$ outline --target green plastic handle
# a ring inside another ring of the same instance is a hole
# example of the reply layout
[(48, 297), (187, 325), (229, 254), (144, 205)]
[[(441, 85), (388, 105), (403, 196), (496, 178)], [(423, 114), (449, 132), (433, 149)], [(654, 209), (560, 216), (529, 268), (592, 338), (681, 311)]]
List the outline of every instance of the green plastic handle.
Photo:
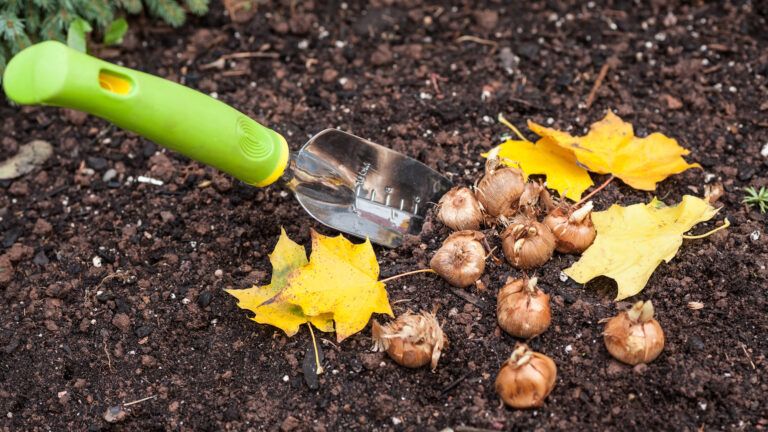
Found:
[(261, 125), (235, 109), (209, 96), (168, 80), (103, 61), (72, 49), (59, 42), (47, 41), (28, 47), (11, 59), (4, 73), (3, 84), (7, 97), (20, 104), (42, 104), (76, 109), (101, 117), (124, 129), (137, 133), (161, 145), (201, 162), (215, 167), (251, 185), (266, 186), (280, 178), (288, 162), (289, 153), (286, 141), (281, 135)]

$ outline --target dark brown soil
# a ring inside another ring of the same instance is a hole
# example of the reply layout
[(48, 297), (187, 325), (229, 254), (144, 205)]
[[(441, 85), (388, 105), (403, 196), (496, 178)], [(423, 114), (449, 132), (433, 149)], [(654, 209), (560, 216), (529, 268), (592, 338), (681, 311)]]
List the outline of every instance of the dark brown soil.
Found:
[[(702, 194), (705, 183), (723, 182), (722, 212), (734, 226), (705, 240), (686, 241), (675, 259), (657, 270), (639, 299), (652, 299), (668, 340), (663, 354), (648, 366), (628, 367), (611, 360), (602, 342), (600, 321), (630, 303), (614, 304), (611, 284), (578, 285), (558, 277), (575, 257), (558, 255), (539, 272), (544, 289), (553, 295), (553, 326), (530, 345), (553, 358), (559, 367), (556, 387), (541, 410), (515, 411), (501, 406), (492, 386), (495, 374), (516, 343), (496, 327), (495, 293), (512, 270), (505, 264), (489, 264), (485, 291), (467, 290), (477, 305), (455, 295), (444, 282), (426, 274), (400, 279), (387, 286), (397, 312), (438, 308), (450, 344), (437, 370), (407, 370), (370, 351), (369, 328), (337, 346), (324, 342), (326, 371), (316, 392), (307, 388), (300, 368), (309, 334), (286, 338), (280, 330), (252, 323), (223, 289), (267, 282), (270, 270), (268, 257), (282, 225), (299, 242), (308, 244), (310, 228), (330, 233), (302, 212), (295, 199), (277, 187), (254, 189), (97, 120), (50, 108), (0, 107), (3, 120), (1, 157), (12, 155), (17, 146), (37, 137), (54, 143), (55, 155), (39, 170), (0, 187), (0, 262), (10, 273), (0, 274), (0, 424), (4, 430), (437, 430), (467, 426), (495, 430), (763, 430), (768, 428), (767, 380), (768, 328), (766, 293), (768, 250), (765, 216), (740, 204), (743, 186), (768, 186), (767, 159), (759, 152), (768, 142), (768, 3), (760, 0), (669, 5), (661, 0), (639, 6), (632, 1), (582, 2), (570, 7), (558, 2), (458, 2), (453, 6), (437, 2), (285, 2), (263, 5), (249, 24), (232, 25), (217, 2), (210, 15), (175, 31), (134, 20), (125, 46), (95, 53), (214, 94), (286, 135), (294, 149), (325, 127), (340, 127), (413, 156), (468, 185), (481, 169), (481, 154), (509, 132), (494, 121), (499, 112), (520, 126), (528, 119), (579, 132), (612, 107), (642, 134), (660, 130), (678, 139), (704, 167), (662, 181), (656, 194), (671, 204), (687, 193)], [(423, 267), (448, 231), (430, 222), (420, 240), (396, 250), (377, 249), (383, 277)], [(597, 208), (649, 200), (653, 196), (616, 182), (597, 197)], [(276, 53), (276, 58), (232, 59), (222, 70), (202, 67), (225, 54), (249, 51)], [(112, 426), (102, 418), (106, 408), (152, 396), (156, 398), (125, 407), (126, 418)], [(613, 55), (617, 59), (588, 109), (583, 105), (602, 66)], [(164, 181), (161, 186), (130, 181), (143, 174)], [(491, 40), (492, 45), (456, 40), (465, 34)], [(703, 310), (688, 309), (689, 301), (703, 302)], [(109, 168), (117, 171), (114, 180), (102, 181)], [(695, 229), (700, 233), (714, 226), (714, 220)]]

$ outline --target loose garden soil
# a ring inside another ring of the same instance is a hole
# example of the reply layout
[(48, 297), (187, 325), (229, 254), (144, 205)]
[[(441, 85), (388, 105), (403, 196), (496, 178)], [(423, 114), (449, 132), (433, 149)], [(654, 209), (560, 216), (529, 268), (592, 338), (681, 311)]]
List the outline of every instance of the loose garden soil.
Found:
[[(765, 216), (740, 204), (743, 186), (768, 186), (767, 161), (760, 151), (768, 141), (768, 3), (764, 1), (690, 2), (674, 7), (661, 0), (639, 6), (632, 1), (584, 2), (455, 2), (261, 2), (257, 14), (247, 24), (233, 24), (216, 1), (210, 14), (175, 30), (135, 18), (123, 47), (94, 49), (95, 55), (174, 80), (214, 95), (284, 134), (295, 150), (311, 135), (327, 127), (339, 127), (413, 156), (464, 184), (472, 184), (483, 168), (480, 155), (509, 132), (494, 120), (499, 112), (521, 127), (527, 119), (580, 133), (610, 108), (635, 125), (639, 136), (658, 130), (678, 139), (704, 167), (663, 180), (655, 194), (671, 204), (686, 194), (702, 195), (705, 184), (721, 182), (726, 190), (718, 220), (727, 215), (734, 226), (704, 240), (687, 240), (673, 262), (661, 265), (637, 299), (652, 299), (667, 337), (666, 349), (654, 363), (632, 368), (612, 360), (603, 346), (600, 321), (630, 303), (614, 303), (615, 286), (605, 280), (584, 286), (560, 279), (560, 272), (576, 258), (559, 254), (538, 272), (541, 287), (553, 296), (553, 325), (529, 345), (553, 358), (559, 367), (556, 387), (543, 408), (518, 412), (501, 406), (492, 384), (497, 371), (516, 343), (495, 325), (495, 294), (507, 276), (519, 274), (504, 263), (489, 263), (483, 289), (454, 290), (433, 275), (422, 274), (393, 281), (387, 287), (396, 312), (436, 308), (450, 342), (436, 372), (400, 368), (384, 355), (370, 352), (370, 328), (337, 345), (333, 334), (324, 335), (325, 369), (317, 391), (305, 386), (301, 365), (310, 335), (306, 330), (289, 339), (279, 330), (252, 322), (223, 289), (267, 282), (270, 272), (268, 257), (282, 225), (297, 242), (308, 245), (310, 229), (333, 234), (305, 214), (291, 195), (278, 187), (252, 188), (90, 116), (52, 108), (0, 106), (3, 124), (0, 160), (34, 138), (52, 142), (56, 152), (40, 169), (13, 181), (0, 181), (0, 261), (13, 266), (0, 276), (0, 426), (4, 430), (406, 430), (410, 431), (473, 430), (760, 430), (768, 428), (768, 326), (766, 294), (768, 251)], [(396, 250), (377, 248), (383, 277), (424, 267), (448, 231), (430, 216), (422, 235)], [(633, 190), (617, 180), (596, 198), (597, 209), (651, 200), (654, 194)], [(102, 418), (109, 407), (155, 396), (124, 408), (128, 416), (112, 425)], [(226, 60), (222, 69), (204, 66), (226, 54), (256, 51), (259, 57)], [(585, 102), (603, 64), (612, 62), (589, 108)], [(163, 185), (134, 182), (140, 175), (160, 179)], [(715, 226), (713, 220), (694, 229), (701, 233)], [(689, 309), (691, 301), (703, 302), (703, 309)]]

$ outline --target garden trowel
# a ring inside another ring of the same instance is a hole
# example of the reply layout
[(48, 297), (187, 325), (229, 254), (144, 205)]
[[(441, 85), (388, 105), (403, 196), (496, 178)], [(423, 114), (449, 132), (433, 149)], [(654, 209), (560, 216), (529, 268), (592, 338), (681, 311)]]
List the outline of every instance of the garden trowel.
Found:
[(77, 109), (103, 118), (122, 128), (134, 132), (168, 148), (228, 173), (248, 184), (261, 187), (280, 181), (292, 190), (305, 210), (321, 223), (338, 230), (389, 247), (399, 246), (405, 234), (419, 234), (428, 204), (437, 200), (452, 185), (448, 179), (420, 162), (362, 138), (334, 129), (327, 129), (314, 136), (297, 153), (290, 153), (285, 139), (278, 133), (265, 127), (233, 108), (207, 95), (162, 78), (102, 61), (52, 40), (26, 48), (9, 62), (3, 77), (3, 84), (7, 97), (20, 104), (40, 104)]

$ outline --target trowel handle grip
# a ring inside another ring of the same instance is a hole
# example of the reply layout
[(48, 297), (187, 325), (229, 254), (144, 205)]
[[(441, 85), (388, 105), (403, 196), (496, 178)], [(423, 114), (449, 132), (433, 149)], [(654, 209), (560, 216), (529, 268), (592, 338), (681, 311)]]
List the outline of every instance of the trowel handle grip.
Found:
[(215, 167), (251, 185), (265, 186), (280, 178), (287, 164), (289, 156), (287, 143), (281, 135), (261, 125), (235, 109), (207, 95), (165, 79), (103, 61), (72, 49), (59, 42), (47, 41), (28, 47), (11, 59), (4, 74), (3, 84), (7, 97), (20, 104), (42, 104), (75, 109), (101, 117), (124, 129), (131, 131), (198, 161)]

